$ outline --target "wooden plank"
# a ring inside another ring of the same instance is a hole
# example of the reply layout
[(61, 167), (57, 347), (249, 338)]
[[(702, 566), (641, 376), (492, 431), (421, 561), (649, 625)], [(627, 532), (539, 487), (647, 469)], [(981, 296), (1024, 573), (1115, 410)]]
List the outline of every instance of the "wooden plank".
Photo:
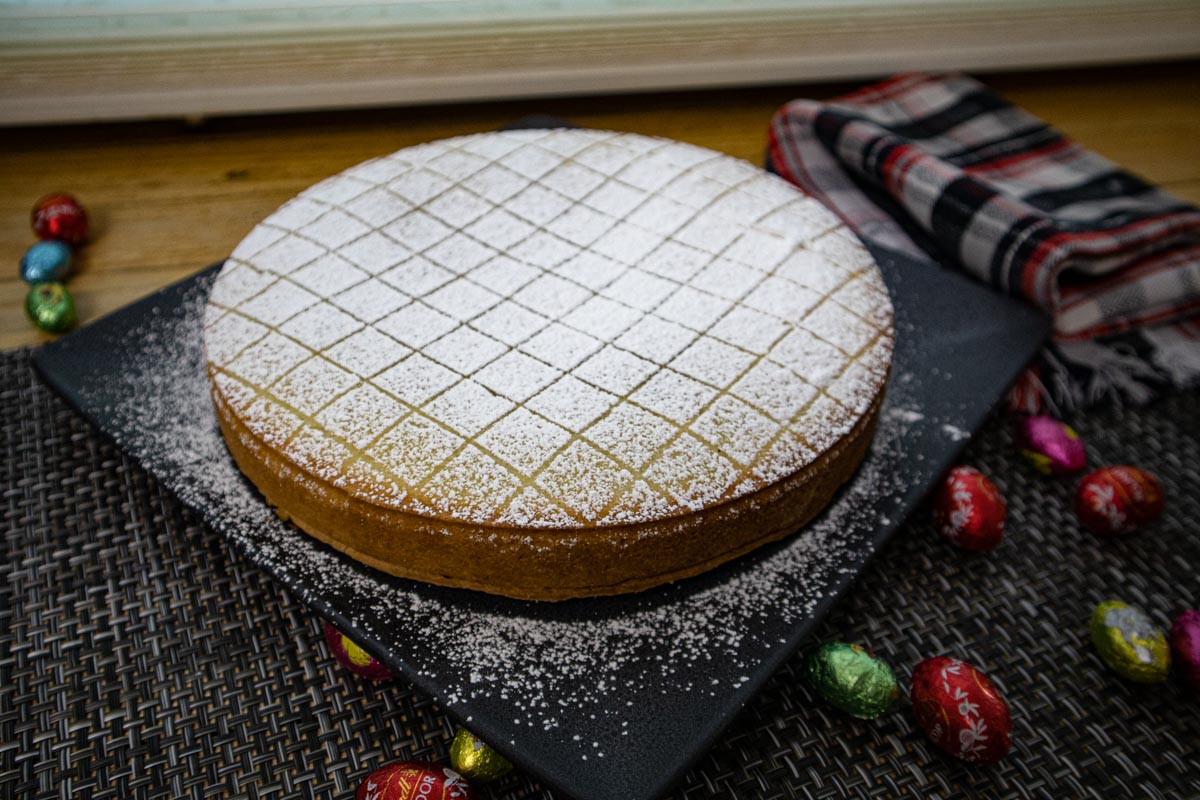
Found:
[[(0, 130), (0, 257), (11, 266), (0, 274), (0, 347), (34, 344), (43, 338), (25, 319), (22, 306), (26, 287), (17, 278), (16, 262), (33, 239), (28, 227), (28, 211), (38, 196), (55, 189), (76, 192), (87, 204), (96, 224), (93, 240), (82, 252), (78, 273), (70, 282), (84, 323), (225, 256), (259, 219), (304, 187), (362, 160), (431, 139), (496, 128), (526, 114), (540, 112), (568, 117), (581, 125), (672, 137), (761, 163), (767, 123), (779, 105), (795, 97), (827, 98), (852, 88), (846, 84), (815, 85), (615, 97), (554, 99), (537, 101), (216, 120), (197, 125), (153, 123)], [(985, 79), (1012, 100), (1047, 119), (1092, 148), (1191, 201), (1200, 203), (1200, 63), (996, 76)]]

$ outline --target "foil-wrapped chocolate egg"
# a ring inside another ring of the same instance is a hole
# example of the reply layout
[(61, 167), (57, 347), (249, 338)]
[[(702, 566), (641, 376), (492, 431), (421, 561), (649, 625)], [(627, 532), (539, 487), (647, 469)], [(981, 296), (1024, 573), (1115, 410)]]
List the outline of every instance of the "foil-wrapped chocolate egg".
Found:
[(853, 716), (864, 719), (873, 719), (887, 710), (900, 695), (894, 674), (887, 664), (859, 645), (839, 642), (831, 642), (822, 645), (806, 657), (802, 670), (807, 681), (817, 694), (836, 707)]
[(997, 762), (1008, 753), (1011, 741), (1011, 719), (1007, 704), (989, 678), (971, 664), (947, 656), (924, 659), (914, 670), (912, 678), (911, 699), (917, 724), (934, 744), (952, 756), (971, 763), (988, 764)]
[(31, 246), (20, 260), (20, 274), (23, 281), (30, 284), (61, 282), (66, 278), (70, 271), (72, 263), (72, 253), (70, 248), (60, 241), (40, 241)]
[(1086, 452), (1083, 442), (1071, 426), (1049, 416), (1040, 415), (1027, 417), (1020, 421), (1018, 437), (1022, 453), (1036, 469), (1044, 474), (1061, 476), (1075, 474), (1086, 467)]
[(394, 676), (384, 665), (364, 650), (330, 623), (326, 622), (323, 629), (323, 636), (331, 653), (340, 664), (352, 672), (369, 680), (378, 681), (391, 680)]
[(1038, 414), (1043, 410), (1045, 403), (1046, 390), (1041, 378), (1040, 371), (1037, 366), (1030, 366), (1024, 370), (1010, 388), (1007, 398), (1007, 409), (1010, 413), (1019, 414)]
[(395, 763), (375, 770), (359, 786), (355, 796), (356, 800), (475, 800), (475, 796), (470, 786), (462, 776), (450, 769), (429, 762), (409, 761)]
[(1082, 524), (1098, 537), (1106, 538), (1128, 534), (1160, 517), (1164, 506), (1164, 497), (1160, 484), (1154, 475), (1136, 467), (1122, 465), (1102, 468), (1091, 472), (1082, 479), (1077, 489), (1075, 501), (1076, 514)]
[(1179, 615), (1173, 623), (1170, 634), (1170, 642), (1173, 660), (1178, 666), (1185, 680), (1193, 690), (1200, 692), (1200, 610), (1188, 610)]
[(1005, 502), (993, 483), (977, 469), (967, 466), (956, 466), (949, 471), (937, 489), (934, 501), (935, 524), (940, 535), (952, 544), (969, 551), (984, 551), (993, 549), (1002, 541), (1006, 511)]
[(74, 326), (77, 320), (74, 302), (70, 293), (62, 283), (42, 283), (33, 285), (26, 296), (25, 309), (28, 316), (37, 328), (50, 333), (62, 333)]
[(465, 728), (459, 727), (450, 748), (450, 758), (452, 767), (465, 778), (478, 784), (487, 783), (498, 779), (512, 771), (513, 765), (493, 748)]
[(71, 195), (63, 193), (54, 193), (40, 198), (35, 205), (31, 214), (31, 225), (34, 232), (40, 239), (60, 241), (72, 246), (80, 245), (87, 236), (88, 228), (87, 214), (81, 203)]
[(1102, 660), (1112, 669), (1126, 679), (1140, 683), (1158, 683), (1166, 680), (1170, 666), (1170, 655), (1164, 634), (1141, 609), (1116, 600), (1099, 603), (1091, 616), (1090, 631), (1092, 642)]

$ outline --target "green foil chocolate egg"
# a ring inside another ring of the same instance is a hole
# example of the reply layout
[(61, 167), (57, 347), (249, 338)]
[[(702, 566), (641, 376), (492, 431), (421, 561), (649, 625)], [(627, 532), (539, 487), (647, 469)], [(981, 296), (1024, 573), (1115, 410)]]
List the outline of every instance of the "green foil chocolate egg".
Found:
[(466, 729), (459, 727), (450, 748), (450, 758), (453, 769), (469, 780), (481, 784), (496, 780), (512, 771), (513, 765), (495, 750)]
[(1090, 625), (1091, 639), (1102, 660), (1112, 669), (1126, 679), (1141, 683), (1158, 683), (1167, 680), (1170, 667), (1170, 654), (1165, 635), (1142, 610), (1119, 601), (1110, 600), (1098, 604), (1092, 615)]
[(896, 680), (891, 668), (860, 645), (834, 642), (822, 645), (806, 657), (802, 669), (807, 682), (820, 696), (836, 707), (853, 716), (864, 719), (872, 719), (885, 712), (900, 695)]
[(39, 329), (52, 333), (61, 333), (76, 325), (76, 313), (73, 299), (64, 285), (60, 283), (41, 283), (32, 286), (26, 297), (25, 308), (28, 316)]

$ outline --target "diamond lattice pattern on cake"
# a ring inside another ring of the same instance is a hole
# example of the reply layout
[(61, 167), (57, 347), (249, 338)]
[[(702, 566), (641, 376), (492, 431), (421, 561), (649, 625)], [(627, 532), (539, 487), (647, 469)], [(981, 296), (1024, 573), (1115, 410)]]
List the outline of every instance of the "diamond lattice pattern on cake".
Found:
[(261, 223), (235, 250), (213, 287), (206, 318), (206, 352), (217, 393), (255, 435), (305, 471), (376, 504), (474, 523), (571, 528), (645, 521), (696, 511), (760, 489), (807, 465), (851, 429), (880, 391), (891, 355), (891, 309), (878, 269), (861, 245), (819, 203), (750, 164), (688, 144), (627, 134), (561, 130), (487, 133), (418, 146), (356, 166), (305, 191)]

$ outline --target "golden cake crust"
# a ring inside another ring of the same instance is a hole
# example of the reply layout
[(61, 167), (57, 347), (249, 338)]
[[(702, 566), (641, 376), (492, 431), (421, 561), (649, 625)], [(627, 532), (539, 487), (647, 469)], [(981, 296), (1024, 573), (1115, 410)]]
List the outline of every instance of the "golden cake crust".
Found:
[(837, 490), (848, 480), (866, 454), (877, 420), (881, 394), (845, 437), (803, 469), (773, 485), (697, 513), (652, 522), (561, 531), (467, 524), (450, 519), (435, 519), (364, 502), (353, 493), (300, 470), (255, 436), (231, 411), (218, 393), (213, 397), (223, 435), (239, 467), (285, 520), (356, 560), (393, 575), (445, 586), (472, 589), (519, 599), (547, 601), (631, 593), (699, 574), (795, 532), (824, 509)]

